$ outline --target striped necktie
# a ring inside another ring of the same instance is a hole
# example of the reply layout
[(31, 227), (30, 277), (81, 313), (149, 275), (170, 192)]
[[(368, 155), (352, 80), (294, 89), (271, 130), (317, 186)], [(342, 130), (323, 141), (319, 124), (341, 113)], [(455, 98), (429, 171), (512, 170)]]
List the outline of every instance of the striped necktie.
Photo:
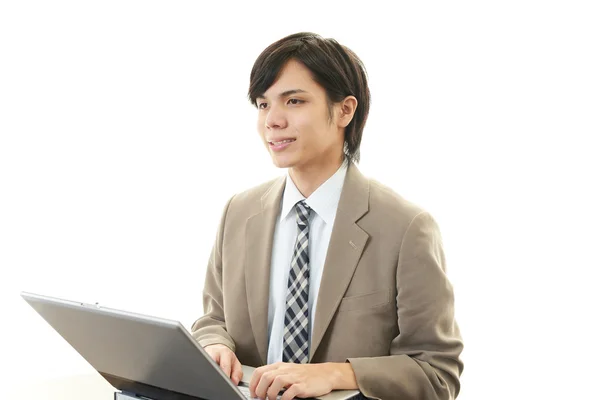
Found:
[(301, 363), (307, 363), (309, 356), (309, 311), (308, 307), (310, 270), (309, 269), (309, 252), (308, 248), (309, 236), (309, 218), (311, 209), (303, 200), (294, 205), (297, 217), (298, 234), (295, 244), (289, 276), (286, 300), (286, 310), (284, 322), (283, 351), (282, 362)]

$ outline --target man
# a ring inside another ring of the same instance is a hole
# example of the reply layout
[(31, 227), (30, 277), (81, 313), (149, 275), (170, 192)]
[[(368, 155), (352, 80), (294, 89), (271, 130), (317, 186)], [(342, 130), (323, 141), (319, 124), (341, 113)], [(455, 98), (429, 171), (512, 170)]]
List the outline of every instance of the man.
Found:
[(285, 389), (282, 399), (320, 396), (336, 389), (359, 389), (366, 397), (382, 399), (453, 399), (458, 395), (463, 365), (459, 358), (464, 346), (454, 318), (453, 290), (445, 272), (445, 261), (439, 229), (432, 216), (379, 183), (364, 177), (357, 168), (362, 132), (369, 112), (370, 96), (363, 64), (353, 52), (335, 41), (310, 33), (298, 33), (284, 38), (267, 47), (254, 63), (250, 78), (249, 99), (258, 109), (258, 131), (276, 167), (288, 169), (288, 174), (232, 197), (226, 205), (208, 267), (203, 296), (205, 315), (192, 325), (193, 335), (236, 385), (242, 377), (241, 364), (258, 367), (251, 380), (250, 391), (256, 397), (274, 399)]

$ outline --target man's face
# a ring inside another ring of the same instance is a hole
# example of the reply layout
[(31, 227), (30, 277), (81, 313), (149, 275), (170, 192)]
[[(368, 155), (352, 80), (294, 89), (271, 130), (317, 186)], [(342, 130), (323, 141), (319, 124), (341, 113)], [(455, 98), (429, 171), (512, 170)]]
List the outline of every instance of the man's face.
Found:
[[(343, 146), (343, 130), (331, 121), (328, 106), (326, 92), (321, 86), (314, 81), (309, 70), (303, 64), (291, 59), (282, 69), (280, 75), (272, 85), (263, 95), (257, 99), (258, 113), (257, 129), (276, 166), (280, 168), (302, 168), (327, 164), (341, 161)], [(334, 116), (338, 110), (334, 105), (332, 112)]]

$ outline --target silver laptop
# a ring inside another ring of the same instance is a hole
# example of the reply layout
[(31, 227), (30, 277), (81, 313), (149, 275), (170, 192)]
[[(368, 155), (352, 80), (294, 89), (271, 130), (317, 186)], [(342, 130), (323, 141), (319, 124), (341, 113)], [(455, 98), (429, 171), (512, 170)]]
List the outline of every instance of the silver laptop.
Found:
[[(238, 387), (234, 384), (184, 327), (180, 322), (41, 295), (22, 291), (21, 296), (88, 362), (113, 386), (122, 392), (157, 400), (191, 400), (195, 399), (218, 400), (250, 398), (248, 384), (253, 369), (244, 365), (244, 378)], [(319, 398), (325, 400), (339, 400), (360, 397), (359, 391), (336, 391)]]

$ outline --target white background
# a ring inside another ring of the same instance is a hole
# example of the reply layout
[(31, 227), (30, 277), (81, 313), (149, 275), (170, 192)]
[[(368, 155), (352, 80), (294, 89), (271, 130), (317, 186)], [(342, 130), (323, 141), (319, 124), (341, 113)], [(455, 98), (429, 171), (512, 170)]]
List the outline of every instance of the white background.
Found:
[(255, 130), (256, 111), (245, 99), (251, 66), (264, 47), (287, 34), (310, 30), (350, 46), (367, 64), (373, 107), (364, 132), (360, 169), (430, 211), (441, 225), (450, 276), (455, 288), (457, 316), (465, 341), (462, 399), (592, 398), (597, 395), (598, 361), (599, 252), (600, 14), (594, 1), (516, 1), (426, 2), (383, 6), (376, 2), (304, 2), (76, 1), (3, 1), (0, 6), (0, 380), (13, 388), (93, 370), (18, 296), (22, 289), (180, 320), (188, 327), (202, 314), (201, 295), (207, 261), (223, 205), (232, 194), (286, 172), (274, 167)]

